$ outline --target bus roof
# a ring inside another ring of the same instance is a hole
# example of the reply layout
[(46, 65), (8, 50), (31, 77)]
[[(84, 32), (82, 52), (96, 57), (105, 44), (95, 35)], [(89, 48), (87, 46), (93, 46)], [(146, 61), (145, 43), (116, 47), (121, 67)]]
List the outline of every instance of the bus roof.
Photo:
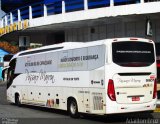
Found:
[(12, 59), (17, 58), (19, 56), (27, 55), (30, 54), (34, 54), (44, 52), (56, 50), (66, 50), (70, 49), (79, 48), (91, 46), (106, 44), (109, 44), (113, 42), (122, 41), (135, 41), (152, 42), (151, 40), (142, 38), (114, 38), (110, 39), (105, 39), (96, 41), (86, 42), (66, 42), (58, 44), (51, 45), (45, 46), (38, 48), (27, 50), (20, 52), (14, 55)]

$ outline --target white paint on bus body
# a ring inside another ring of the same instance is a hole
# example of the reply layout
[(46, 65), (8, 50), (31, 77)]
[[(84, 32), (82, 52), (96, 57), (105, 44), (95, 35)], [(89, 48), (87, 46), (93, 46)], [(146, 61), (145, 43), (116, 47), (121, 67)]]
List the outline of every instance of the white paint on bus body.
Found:
[[(15, 78), (8, 84), (7, 95), (7, 99), (11, 102), (15, 103), (15, 95), (17, 92), (20, 96), (20, 100), (22, 104), (29, 104), (53, 108), (67, 110), (68, 98), (72, 97), (76, 100), (78, 107), (78, 111), (83, 113), (102, 114), (121, 113), (143, 111), (150, 111), (155, 109), (157, 97), (153, 97), (155, 92), (154, 88), (156, 79), (155, 47), (153, 42), (147, 39), (135, 38), (120, 38), (116, 39), (109, 39), (87, 43), (64, 43), (25, 51), (19, 53), (13, 57), (10, 63), (10, 72), (12, 72), (12, 65), (13, 67)], [(120, 53), (115, 51), (142, 51), (137, 53), (133, 52), (126, 52)], [(16, 60), (15, 64), (11, 65)], [(54, 48), (56, 50), (50, 50)], [(47, 49), (50, 51), (45, 51)], [(143, 51), (148, 51), (144, 53)], [(147, 55), (147, 59), (145, 59)]]

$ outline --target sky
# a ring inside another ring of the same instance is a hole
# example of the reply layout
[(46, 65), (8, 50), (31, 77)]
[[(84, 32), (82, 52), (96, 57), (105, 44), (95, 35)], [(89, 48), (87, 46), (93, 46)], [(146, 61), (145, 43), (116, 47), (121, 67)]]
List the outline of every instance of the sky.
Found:
[(4, 14), (4, 13), (1, 9), (1, 0), (0, 1), (0, 20), (1, 18)]

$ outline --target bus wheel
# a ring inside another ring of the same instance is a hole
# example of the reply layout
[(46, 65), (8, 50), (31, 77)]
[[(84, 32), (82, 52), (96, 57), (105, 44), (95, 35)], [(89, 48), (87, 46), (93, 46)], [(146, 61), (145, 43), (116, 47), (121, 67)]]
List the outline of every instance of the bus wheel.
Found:
[(20, 98), (19, 94), (17, 92), (15, 95), (15, 103), (17, 106), (21, 106), (21, 103), (19, 98)]
[(71, 117), (74, 118), (78, 118), (79, 117), (78, 108), (76, 100), (72, 99), (69, 101), (68, 110), (68, 111)]

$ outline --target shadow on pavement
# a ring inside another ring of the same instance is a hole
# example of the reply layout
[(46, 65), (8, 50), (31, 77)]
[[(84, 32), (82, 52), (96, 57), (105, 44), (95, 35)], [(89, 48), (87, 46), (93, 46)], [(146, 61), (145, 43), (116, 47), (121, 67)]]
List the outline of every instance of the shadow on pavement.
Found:
[(116, 114), (103, 116), (89, 115), (84, 115), (84, 119), (88, 119), (94, 121), (102, 122), (107, 123), (128, 123), (125, 121), (132, 119), (132, 120), (137, 119), (153, 119), (153, 118), (152, 114), (148, 113), (127, 113), (125, 114)]
[[(145, 113), (136, 113), (116, 114), (110, 115), (100, 116), (96, 115), (82, 114), (81, 115), (79, 119), (82, 120), (88, 121), (92, 121), (94, 123), (100, 122), (103, 123), (127, 123), (127, 120), (133, 119), (131, 120), (138, 119), (153, 119), (153, 117), (151, 113), (147, 112)], [(67, 112), (62, 110), (53, 109), (47, 108), (38, 107), (25, 105), (22, 105), (22, 107), (31, 109), (35, 110), (39, 110), (41, 111), (53, 113), (58, 115), (62, 115), (66, 117), (62, 117), (63, 119), (66, 118), (70, 120), (70, 118)], [(76, 118), (75, 120), (77, 120)]]

